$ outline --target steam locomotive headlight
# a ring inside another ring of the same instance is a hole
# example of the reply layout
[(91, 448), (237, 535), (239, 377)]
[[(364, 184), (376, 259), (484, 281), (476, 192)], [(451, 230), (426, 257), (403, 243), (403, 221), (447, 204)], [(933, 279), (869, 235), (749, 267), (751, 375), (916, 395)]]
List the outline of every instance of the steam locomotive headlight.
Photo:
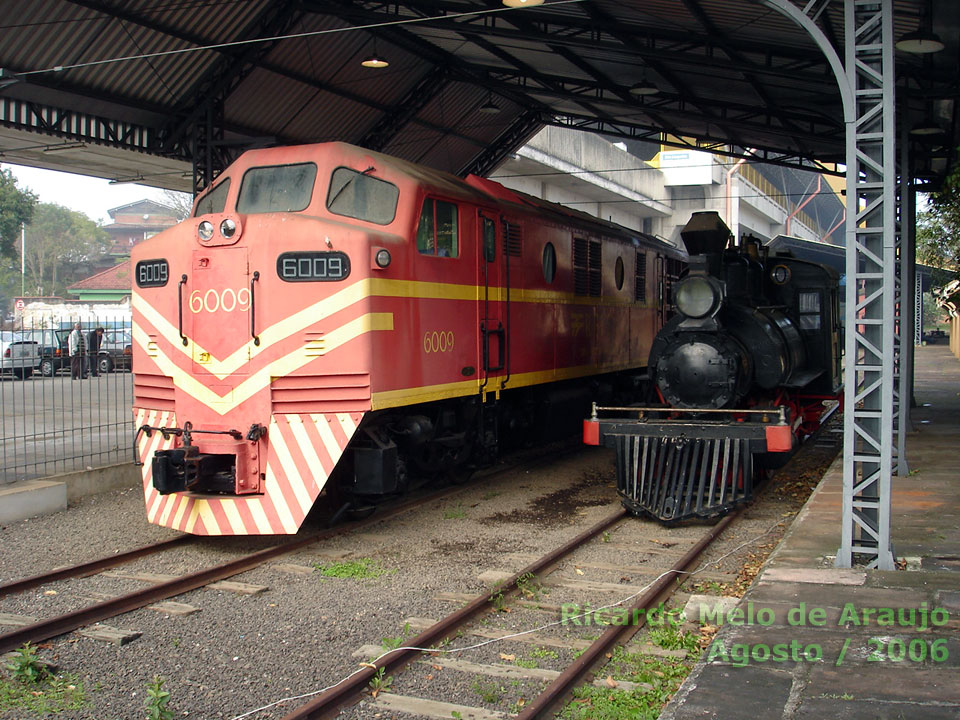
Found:
[(375, 263), (380, 269), (388, 267), (392, 259), (390, 252), (386, 249), (380, 248), (375, 255)]
[(211, 222), (204, 220), (198, 225), (198, 234), (201, 240), (208, 241), (213, 238), (214, 231), (214, 227)]
[(220, 225), (220, 234), (226, 239), (232, 238), (236, 232), (237, 228), (236, 224), (231, 218), (225, 218)]
[(701, 318), (712, 314), (718, 307), (721, 299), (719, 288), (705, 277), (689, 277), (679, 284), (676, 290), (676, 304), (679, 311), (690, 318)]

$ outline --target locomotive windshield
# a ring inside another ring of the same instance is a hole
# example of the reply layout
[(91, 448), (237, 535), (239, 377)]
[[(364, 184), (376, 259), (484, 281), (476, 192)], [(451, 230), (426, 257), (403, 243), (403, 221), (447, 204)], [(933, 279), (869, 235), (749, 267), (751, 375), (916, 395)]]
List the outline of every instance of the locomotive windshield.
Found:
[(228, 178), (222, 182), (204, 195), (198, 200), (194, 216), (213, 213), (220, 213), (224, 211), (226, 199), (230, 184), (230, 179)]
[(251, 168), (244, 175), (237, 203), (237, 212), (246, 214), (280, 212), (297, 212), (306, 209), (310, 202), (318, 168), (313, 162), (300, 164)]
[(327, 209), (335, 214), (358, 219), (382, 225), (386, 225), (392, 222), (395, 216), (399, 194), (399, 189), (391, 183), (372, 177), (368, 173), (374, 169), (370, 168), (362, 173), (346, 167), (339, 167), (332, 173), (327, 202)]

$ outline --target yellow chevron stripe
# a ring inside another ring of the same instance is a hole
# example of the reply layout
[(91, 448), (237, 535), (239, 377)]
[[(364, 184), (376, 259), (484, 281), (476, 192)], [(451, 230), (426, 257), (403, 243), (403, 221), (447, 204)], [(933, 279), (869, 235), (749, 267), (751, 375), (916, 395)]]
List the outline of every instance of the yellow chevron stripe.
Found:
[[(287, 317), (262, 331), (259, 345), (254, 345), (252, 339), (221, 361), (211, 352), (188, 338), (188, 346), (175, 342), (174, 348), (191, 358), (205, 354), (211, 359), (204, 364), (208, 371), (220, 379), (227, 377), (251, 359), (277, 343), (321, 320), (362, 300), (372, 297), (400, 297), (422, 299), (478, 300), (483, 296), (484, 286), (375, 278), (368, 278), (353, 283), (331, 296), (323, 299)], [(572, 293), (542, 290), (510, 288), (510, 302), (527, 303), (596, 306), (652, 307), (648, 304), (640, 305), (631, 299), (576, 296)], [(132, 294), (132, 308), (138, 312), (164, 337), (178, 337), (180, 331), (135, 290)], [(489, 287), (490, 299), (495, 302), (506, 300), (506, 288)]]
[[(182, 369), (159, 348), (152, 358), (162, 373), (172, 378), (175, 385), (219, 414), (224, 415), (254, 395), (268, 385), (273, 377), (284, 377), (310, 362), (314, 358), (305, 356), (300, 347), (259, 370), (222, 397), (193, 376)], [(393, 313), (368, 313), (326, 334), (326, 347), (328, 352), (366, 333), (374, 331), (388, 331), (393, 329)], [(144, 350), (149, 339), (141, 327), (135, 326), (133, 330), (134, 341)]]
[(248, 533), (244, 526), (242, 519), (236, 506), (236, 501), (232, 498), (223, 498), (220, 501), (226, 517), (231, 527), (233, 534), (238, 535), (243, 535)]

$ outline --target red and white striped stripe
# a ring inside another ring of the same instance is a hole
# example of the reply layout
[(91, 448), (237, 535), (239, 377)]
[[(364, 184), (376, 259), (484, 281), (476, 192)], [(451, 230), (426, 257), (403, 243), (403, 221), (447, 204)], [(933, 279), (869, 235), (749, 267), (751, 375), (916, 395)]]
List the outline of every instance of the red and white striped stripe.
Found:
[[(159, 432), (149, 437), (141, 435), (138, 450), (143, 466), (144, 493), (148, 520), (152, 523), (194, 534), (211, 535), (295, 534), (319, 495), (362, 419), (363, 413), (277, 414), (271, 420), (266, 437), (268, 447), (263, 494), (225, 497), (176, 493), (161, 495), (153, 488), (151, 462), (155, 451), (174, 447), (174, 438), (164, 439)], [(153, 426), (176, 427), (175, 413), (135, 409), (138, 428), (145, 423)]]

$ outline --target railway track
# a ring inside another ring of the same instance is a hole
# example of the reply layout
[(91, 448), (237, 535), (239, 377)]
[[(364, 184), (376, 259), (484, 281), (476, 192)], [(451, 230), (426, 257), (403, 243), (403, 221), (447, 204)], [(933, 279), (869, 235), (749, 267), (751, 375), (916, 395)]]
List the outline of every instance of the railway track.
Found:
[[(446, 499), (468, 489), (477, 483), (489, 480), (503, 474), (534, 466), (549, 455), (545, 452), (512, 464), (480, 473), (468, 483), (448, 487), (400, 502), (365, 519), (347, 522), (293, 541), (259, 551), (226, 563), (152, 584), (147, 587), (44, 620), (27, 624), (0, 635), (0, 655), (30, 642), (35, 644), (72, 631), (232, 577), (260, 566), (270, 560), (302, 549), (319, 542), (380, 523), (418, 508), (425, 504)], [(203, 542), (195, 536), (185, 535), (122, 553), (57, 569), (0, 585), (0, 598), (62, 580), (85, 577), (190, 543)], [(579, 447), (565, 453), (576, 453)], [(548, 457), (557, 458), (557, 452)]]
[[(731, 525), (735, 524), (747, 510), (762, 502), (771, 486), (768, 482), (754, 502), (724, 517), (699, 537), (670, 565), (643, 567), (647, 577), (654, 576), (644, 585), (606, 586), (602, 590), (620, 590), (620, 599), (604, 607), (622, 607), (634, 622), (609, 626), (592, 642), (541, 634), (542, 629), (563, 624), (557, 620), (537, 624), (534, 630), (515, 631), (476, 626), (482, 615), (493, 618), (504, 597), (518, 594), (525, 579), (551, 586), (551, 593), (561, 594), (566, 588), (577, 587), (577, 581), (553, 580), (551, 574), (562, 565), (576, 564), (577, 553), (603, 535), (603, 542), (593, 543), (595, 549), (609, 547), (609, 532), (623, 523), (627, 516), (622, 509), (501, 581), (492, 591), (472, 597), (465, 605), (436, 623), (412, 617), (407, 624), (423, 631), (406, 641), (404, 647), (385, 653), (376, 645), (364, 645), (354, 655), (371, 659), (340, 682), (315, 693), (312, 700), (282, 716), (282, 720), (309, 720), (339, 716), (362, 718), (377, 714), (392, 718), (394, 713), (422, 718), (470, 718), (474, 720), (522, 719), (553, 717), (571, 697), (571, 693), (610, 659), (615, 648), (624, 648), (644, 626), (648, 611), (668, 603), (672, 596), (675, 600), (684, 580), (705, 569), (691, 569)], [(419, 682), (404, 683), (405, 675), (393, 676), (414, 666), (433, 667), (433, 674), (450, 671), (497, 679), (493, 684), (522, 677), (541, 687), (511, 713), (410, 694), (403, 694), (400, 687), (410, 684), (415, 692)], [(510, 642), (524, 641), (521, 636), (535, 633), (536, 642), (552, 647), (574, 649), (572, 660), (561, 670), (529, 670), (510, 664), (492, 662), (478, 663), (446, 658), (501, 640), (508, 649), (498, 657), (505, 659), (517, 657), (522, 652)], [(486, 639), (476, 644), (453, 649), (444, 645), (462, 634)], [(591, 681), (605, 689), (635, 689), (636, 683), (608, 679)], [(621, 556), (606, 563), (586, 560), (583, 567), (614, 568), (632, 565)], [(563, 611), (550, 596), (550, 604), (522, 602), (517, 603), (563, 616)], [(819, 441), (820, 433), (811, 439), (836, 449), (836, 438)], [(269, 706), (237, 716), (233, 720), (257, 716)], [(362, 700), (362, 708), (344, 709)]]
[[(324, 690), (309, 702), (283, 716), (283, 720), (312, 720), (334, 716), (345, 706), (357, 701), (368, 688), (382, 685), (384, 678), (427, 656), (437, 657), (455, 654), (457, 650), (437, 649), (445, 642), (464, 631), (483, 614), (491, 612), (508, 596), (517, 594), (531, 578), (546, 578), (562, 562), (571, 558), (593, 540), (604, 535), (628, 517), (622, 508), (500, 582), (492, 592), (478, 595), (461, 608), (425, 629), (405, 645), (366, 663), (342, 681)], [(562, 672), (532, 673), (540, 678), (553, 677), (552, 682), (536, 697), (525, 705), (516, 717), (523, 720), (545, 717), (595, 668), (605, 660), (613, 647), (625, 644), (645, 623), (640, 622), (621, 626), (611, 626), (593, 642)], [(636, 602), (626, 610), (633, 617), (644, 617), (647, 611), (665, 602), (680, 587), (676, 580), (683, 576), (703, 553), (739, 516), (739, 512), (725, 517), (712, 527), (670, 567), (662, 571), (645, 587), (623, 586), (624, 591), (636, 589)], [(498, 718), (507, 715), (474, 707), (388, 693), (376, 694), (374, 704), (380, 712), (398, 711), (428, 717)], [(506, 666), (486, 668), (476, 664), (441, 660), (435, 667), (446, 667), (461, 671), (473, 670), (494, 675), (505, 672)]]

